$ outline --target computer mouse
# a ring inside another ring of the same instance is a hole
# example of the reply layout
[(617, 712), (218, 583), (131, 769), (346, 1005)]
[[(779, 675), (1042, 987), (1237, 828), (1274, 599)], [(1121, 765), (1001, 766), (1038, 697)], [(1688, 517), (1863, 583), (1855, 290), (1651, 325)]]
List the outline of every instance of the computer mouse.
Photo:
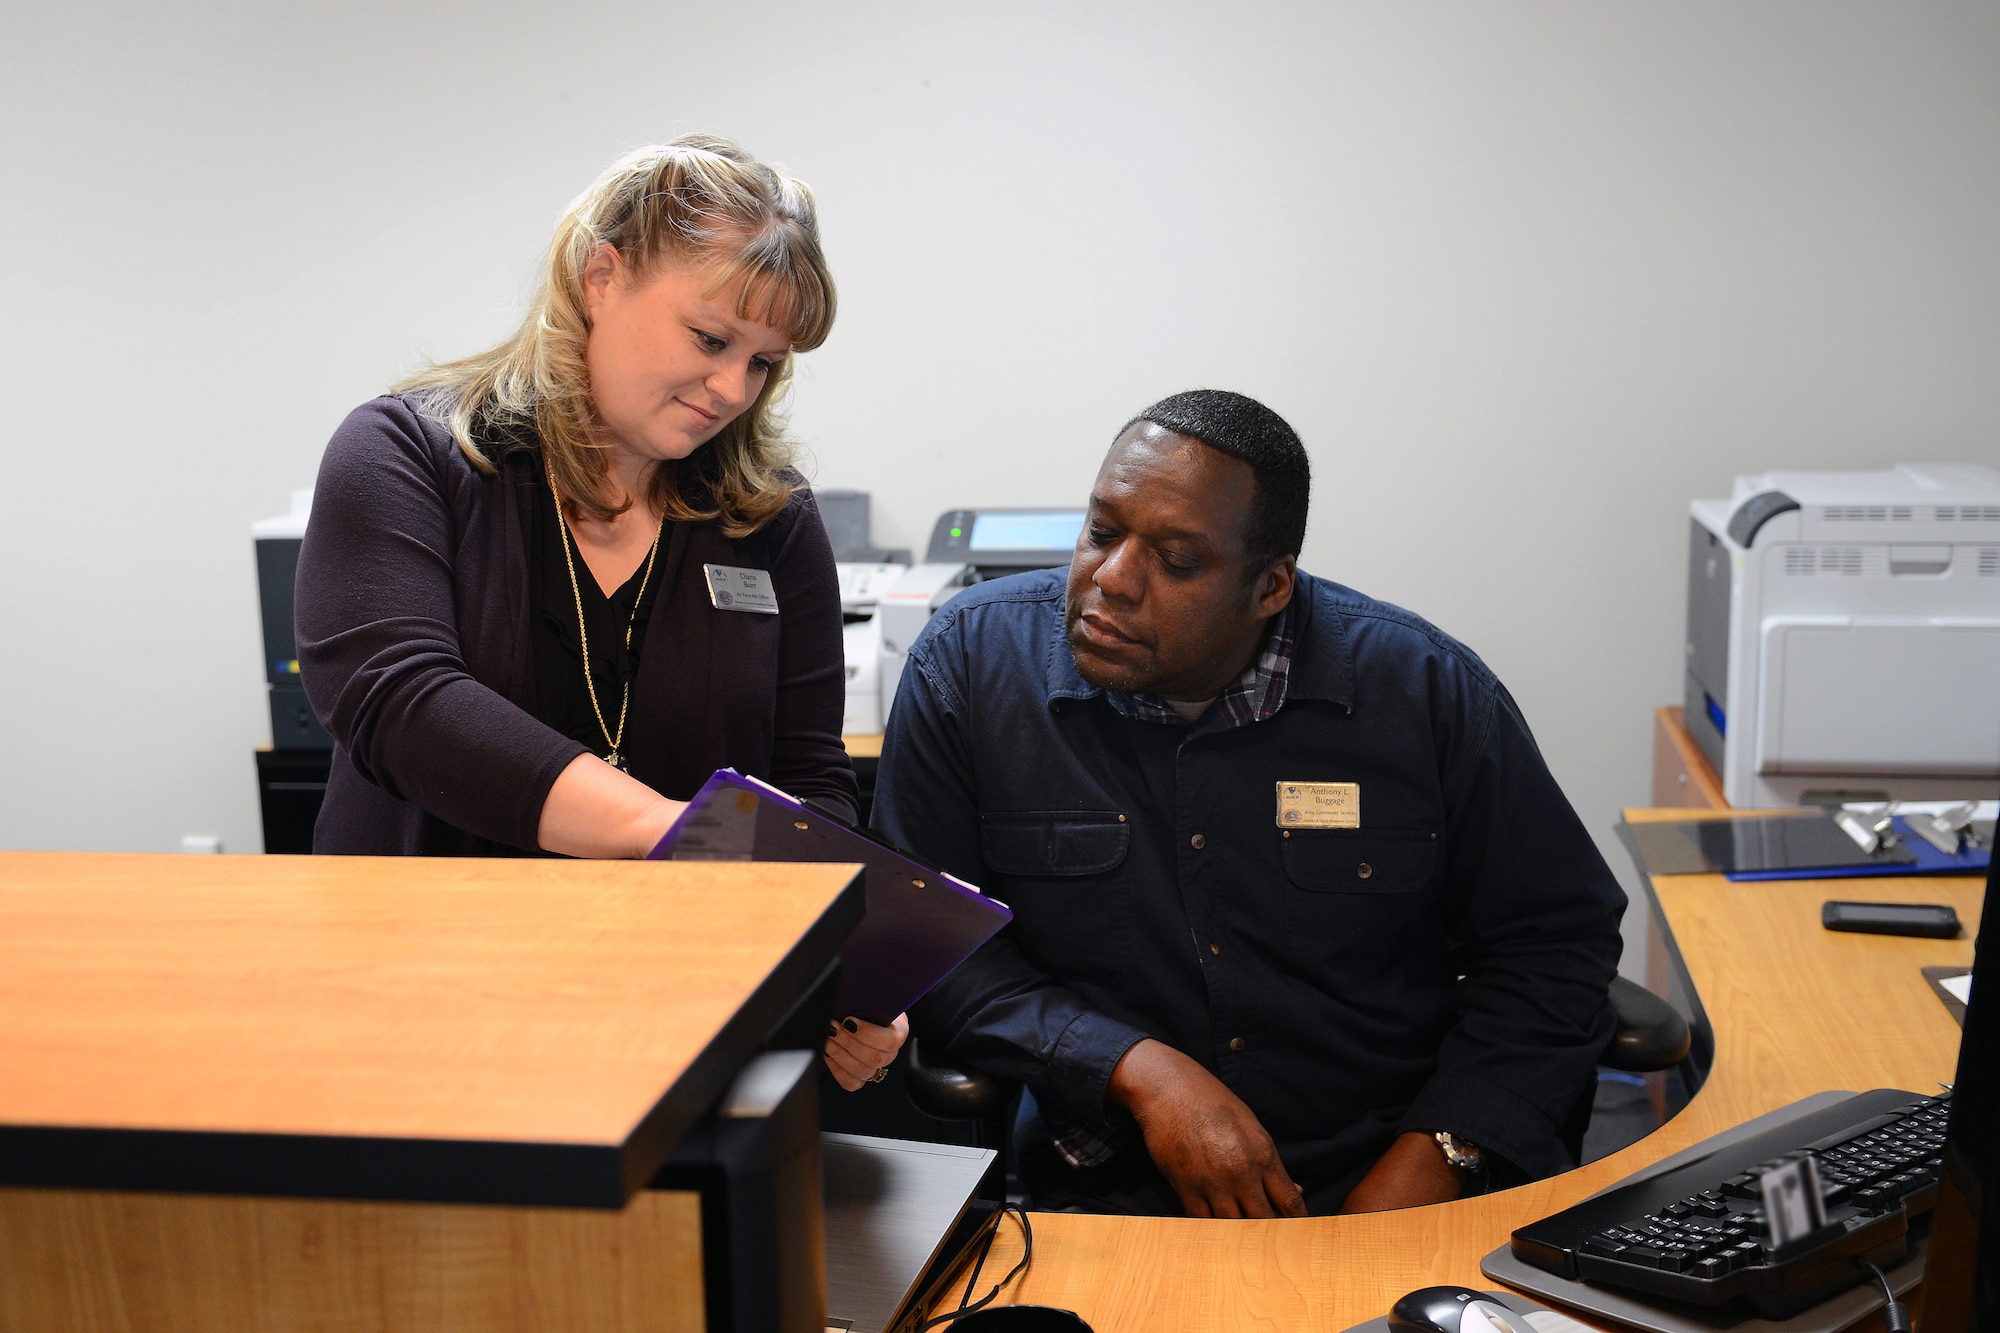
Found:
[(1456, 1286), (1436, 1286), (1413, 1291), (1396, 1302), (1387, 1319), (1389, 1328), (1397, 1333), (1540, 1333), (1526, 1318), (1473, 1290)]

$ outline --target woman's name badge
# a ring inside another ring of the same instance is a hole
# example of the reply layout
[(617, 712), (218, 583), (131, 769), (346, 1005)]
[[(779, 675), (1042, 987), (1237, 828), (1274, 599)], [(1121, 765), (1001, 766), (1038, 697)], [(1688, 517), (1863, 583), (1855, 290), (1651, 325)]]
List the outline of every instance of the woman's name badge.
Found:
[(704, 564), (711, 604), (719, 610), (764, 614), (778, 614), (779, 608), (769, 571), (712, 564)]
[(1358, 784), (1345, 782), (1280, 782), (1276, 783), (1277, 805), (1277, 824), (1284, 828), (1321, 829), (1351, 829), (1360, 827)]

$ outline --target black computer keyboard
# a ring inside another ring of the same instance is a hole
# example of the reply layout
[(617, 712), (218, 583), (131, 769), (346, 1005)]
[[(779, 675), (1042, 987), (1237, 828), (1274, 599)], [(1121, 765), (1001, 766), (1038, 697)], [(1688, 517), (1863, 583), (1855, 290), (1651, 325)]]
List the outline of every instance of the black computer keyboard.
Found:
[[(1939, 1174), (1950, 1094), (1928, 1098), (1895, 1090), (1875, 1090), (1723, 1147), (1691, 1164), (1607, 1192), (1514, 1232), (1511, 1251), (1522, 1261), (1560, 1276), (1714, 1312), (1786, 1319), (1864, 1280), (1872, 1280), (1869, 1261), (1886, 1270), (1906, 1260), (1912, 1238), (1927, 1229)], [(1817, 1157), (1828, 1223), (1810, 1242), (1773, 1253), (1757, 1180), (1763, 1167), (1801, 1151)]]

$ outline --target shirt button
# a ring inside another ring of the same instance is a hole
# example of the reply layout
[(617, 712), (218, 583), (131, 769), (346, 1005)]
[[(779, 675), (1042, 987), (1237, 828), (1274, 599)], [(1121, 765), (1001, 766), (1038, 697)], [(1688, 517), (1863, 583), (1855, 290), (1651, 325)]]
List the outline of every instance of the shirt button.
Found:
[(1190, 844), (1193, 849), (1199, 850), (1205, 847), (1205, 836), (1199, 833), (1195, 833), (1190, 840)]
[(1366, 879), (1371, 877), (1373, 873), (1372, 867), (1369, 863), (1363, 862), (1357, 866), (1357, 874), (1359, 878)]
[(1241, 1037), (1231, 1038), (1229, 1045), (1229, 1049), (1233, 1051), (1241, 1051), (1245, 1048), (1246, 1044), (1245, 1040)]
[(1219, 942), (1212, 942), (1209, 945), (1209, 949), (1212, 955), (1219, 955), (1220, 951), (1220, 947)]

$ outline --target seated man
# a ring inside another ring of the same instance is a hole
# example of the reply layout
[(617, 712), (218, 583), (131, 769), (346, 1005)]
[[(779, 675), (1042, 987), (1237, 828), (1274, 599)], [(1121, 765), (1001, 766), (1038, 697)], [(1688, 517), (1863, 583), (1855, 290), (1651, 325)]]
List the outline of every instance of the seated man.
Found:
[(1585, 1096), (1613, 1023), (1607, 997), (1619, 952), (1624, 896), (1543, 761), (1512, 698), (1473, 653), (1415, 615), (1298, 571), (1310, 472), (1299, 438), (1275, 412), (1239, 394), (1199, 390), (1162, 400), (1125, 427), (1101, 465), (1071, 568), (981, 584), (937, 613), (911, 649), (884, 742), (875, 811), (881, 830), (1012, 906), (1016, 920), (914, 1009), (915, 1029), (932, 1048), (1030, 1086), (1045, 1124), (1024, 1146), (1020, 1169), (1038, 1208), (1237, 1217), (1373, 1210), (1436, 1202), (1565, 1166), (1559, 1131)]

